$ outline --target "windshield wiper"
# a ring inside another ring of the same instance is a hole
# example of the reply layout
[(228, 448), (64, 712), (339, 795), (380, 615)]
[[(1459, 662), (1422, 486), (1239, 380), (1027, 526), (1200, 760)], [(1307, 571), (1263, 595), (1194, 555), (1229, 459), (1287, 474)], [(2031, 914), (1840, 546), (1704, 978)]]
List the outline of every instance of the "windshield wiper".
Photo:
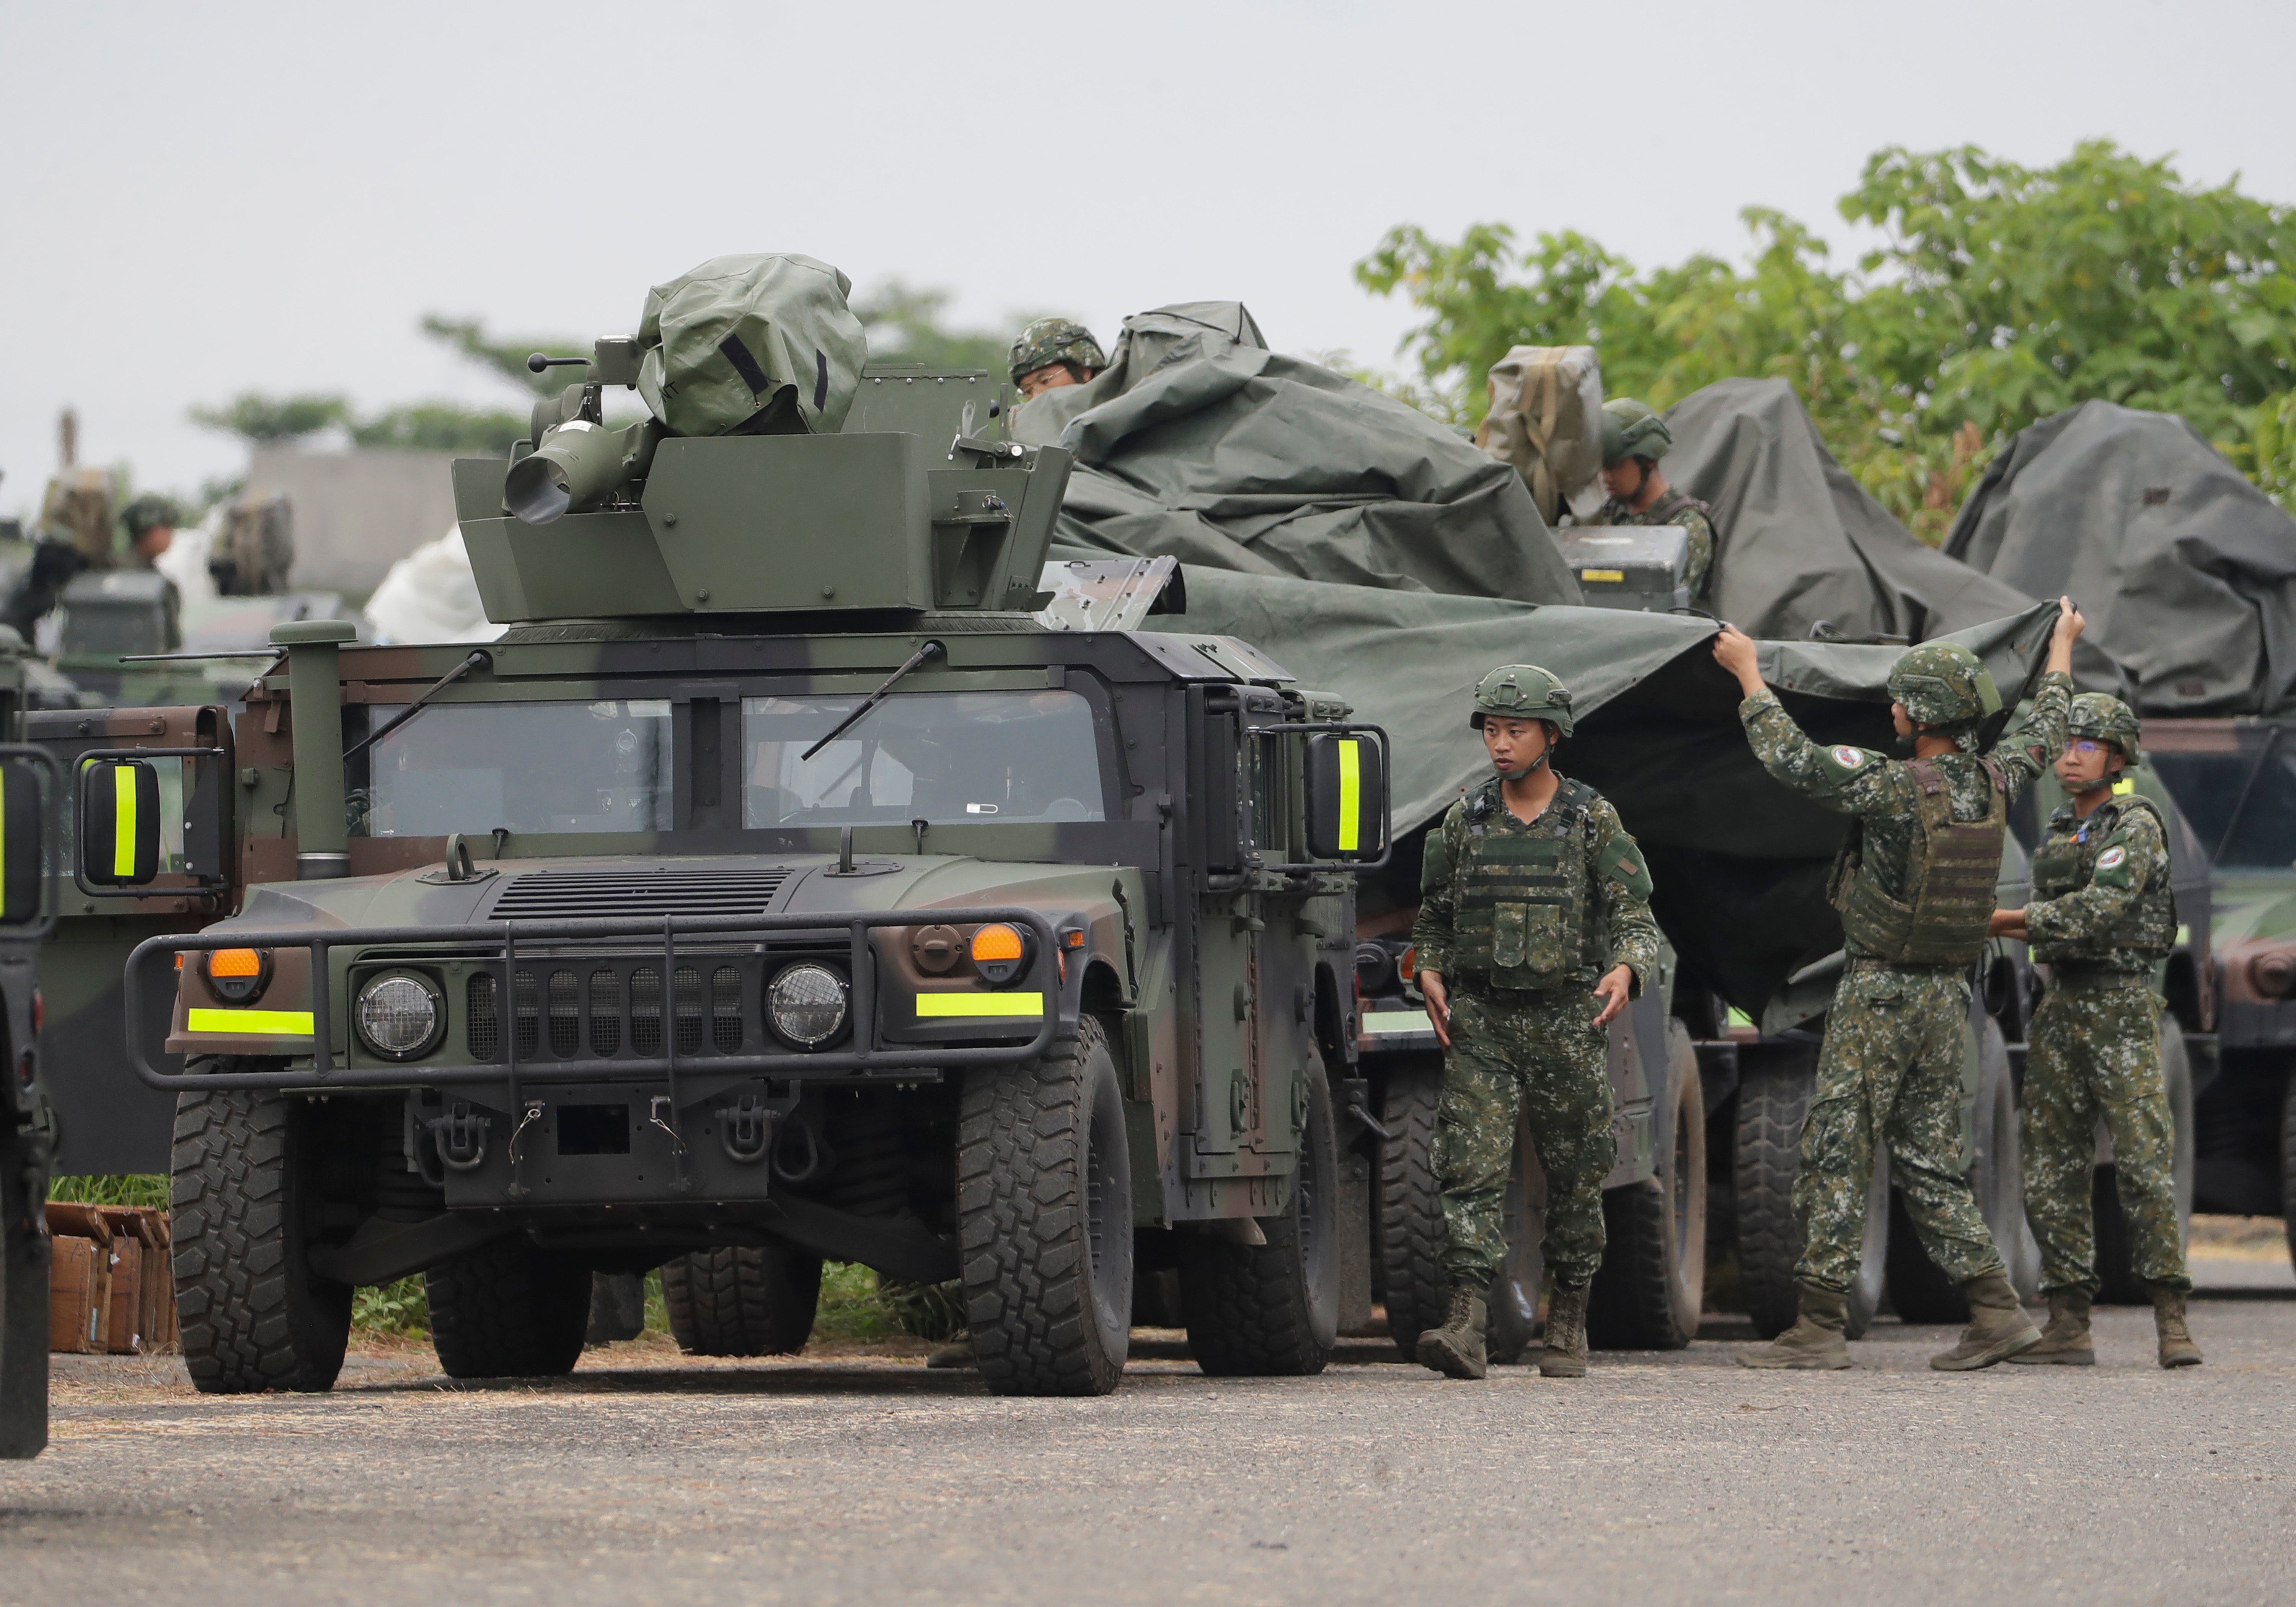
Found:
[(946, 652), (941, 643), (928, 640), (898, 668), (853, 711), (800, 756), (800, 763), (810, 761), (816, 755), (861, 720), (903, 679), (929, 660)]
[(343, 757), (346, 763), (367, 747), (402, 726), (423, 708), (439, 693), (473, 670), (491, 664), (491, 655), (480, 649), (470, 653), (462, 663), (414, 699), (407, 707), (373, 733), (346, 750)]

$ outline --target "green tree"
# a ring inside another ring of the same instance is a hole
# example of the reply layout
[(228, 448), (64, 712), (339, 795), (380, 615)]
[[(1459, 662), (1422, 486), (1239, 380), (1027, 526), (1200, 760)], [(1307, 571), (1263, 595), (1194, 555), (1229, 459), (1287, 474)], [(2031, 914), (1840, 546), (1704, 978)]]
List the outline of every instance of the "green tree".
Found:
[(292, 442), (344, 422), (349, 414), (346, 399), (338, 394), (301, 394), (280, 398), (247, 391), (221, 407), (196, 406), (190, 410), (191, 419), (203, 426), (235, 434), (253, 443)]
[(871, 360), (922, 365), (932, 368), (980, 368), (1000, 376), (1004, 373), (1013, 335), (1037, 314), (1017, 317), (1010, 332), (949, 328), (945, 322), (950, 293), (944, 290), (914, 287), (895, 277), (849, 303), (866, 332)]
[(505, 410), (478, 410), (440, 401), (406, 405), (353, 422), (350, 431), (354, 443), (362, 447), (421, 450), (468, 452), (506, 456), (512, 443), (526, 437), (530, 425), (528, 414)]
[(1374, 292), (1406, 295), (1424, 315), (1405, 344), (1439, 416), (1481, 417), (1487, 370), (1513, 344), (1596, 344), (1609, 389), (1664, 406), (1731, 373), (1784, 377), (1795, 384), (1835, 455), (1878, 498), (1927, 539), (1941, 538), (1971, 480), (2011, 433), (2089, 397), (2182, 414), (2239, 457), (2288, 450), (2263, 441), (2262, 406), (2296, 380), (2296, 211), (2240, 195), (2234, 186), (2187, 187), (2165, 161), (2144, 162), (2097, 141), (2050, 168), (2025, 169), (1970, 148), (1921, 155), (1894, 148), (1874, 154), (1840, 209), (1846, 218), (1880, 226), (1885, 242), (1849, 275), (1833, 270), (1824, 242), (1783, 213), (1748, 209), (1753, 247), (1742, 269), (1706, 254), (1644, 273), (1578, 233), (1542, 234), (1523, 250), (1505, 225), (1474, 225), (1451, 243), (1399, 225), (1355, 270)]
[(538, 351), (553, 357), (588, 356), (594, 342), (565, 336), (504, 338), (488, 336), (480, 320), (454, 319), (432, 313), (421, 319), (422, 332), (444, 343), (492, 373), (536, 396), (554, 397), (570, 382), (567, 369), (547, 369), (537, 374), (527, 367), (529, 356)]

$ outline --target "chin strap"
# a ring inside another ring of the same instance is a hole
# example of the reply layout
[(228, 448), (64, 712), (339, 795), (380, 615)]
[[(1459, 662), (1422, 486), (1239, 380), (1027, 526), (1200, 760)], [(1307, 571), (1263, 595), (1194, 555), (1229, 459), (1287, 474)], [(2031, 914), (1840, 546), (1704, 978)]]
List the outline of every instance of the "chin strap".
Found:
[(1513, 770), (1501, 770), (1496, 773), (1503, 782), (1511, 783), (1522, 781), (1547, 765), (1549, 755), (1543, 751), (1539, 758), (1528, 765)]

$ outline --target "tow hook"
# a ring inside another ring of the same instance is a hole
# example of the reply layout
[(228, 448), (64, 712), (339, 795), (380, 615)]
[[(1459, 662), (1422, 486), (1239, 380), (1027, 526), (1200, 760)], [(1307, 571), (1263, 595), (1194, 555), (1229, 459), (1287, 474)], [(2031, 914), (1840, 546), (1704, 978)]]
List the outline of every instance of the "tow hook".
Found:
[(512, 1181), (508, 1192), (512, 1199), (524, 1199), (530, 1192), (520, 1176), (521, 1160), (521, 1144), (523, 1136), (529, 1127), (539, 1122), (544, 1113), (544, 1104), (538, 1101), (529, 1101), (525, 1105), (522, 1114), (511, 1136), (507, 1151), (512, 1170)]
[(473, 1114), (466, 1103), (457, 1103), (448, 1114), (430, 1119), (429, 1123), (442, 1163), (453, 1170), (468, 1172), (479, 1168), (486, 1159), (488, 1122), (485, 1117)]
[(670, 1141), (676, 1192), (682, 1194), (691, 1192), (692, 1183), (686, 1172), (687, 1148), (678, 1129), (676, 1111), (673, 1098), (657, 1095), (650, 1100), (650, 1125), (664, 1132)]
[(1365, 1078), (1346, 1078), (1341, 1085), (1345, 1100), (1344, 1112), (1363, 1129), (1383, 1142), (1391, 1141), (1392, 1136), (1368, 1108), (1368, 1084)]
[(748, 1166), (762, 1160), (770, 1150), (775, 1130), (775, 1113), (754, 1096), (744, 1094), (734, 1103), (719, 1108), (719, 1136), (722, 1147), (731, 1160)]

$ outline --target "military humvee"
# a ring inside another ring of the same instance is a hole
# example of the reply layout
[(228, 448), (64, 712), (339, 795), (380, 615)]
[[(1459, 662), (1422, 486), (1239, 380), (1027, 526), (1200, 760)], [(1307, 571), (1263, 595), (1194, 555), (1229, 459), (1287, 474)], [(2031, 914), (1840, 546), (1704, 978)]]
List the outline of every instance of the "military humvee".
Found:
[(76, 877), (88, 909), (228, 907), (228, 918), (143, 940), (127, 963), (123, 1006), (136, 1075), (177, 1099), (173, 1162), (178, 1303), (192, 1376), (207, 1391), (327, 1388), (341, 1363), (353, 1287), (425, 1273), (440, 1361), (458, 1377), (564, 1372), (582, 1348), (592, 1275), (676, 1264), (724, 1351), (794, 1349), (809, 1330), (823, 1259), (864, 1262), (903, 1281), (960, 1280), (979, 1365), (1007, 1393), (1105, 1393), (1123, 1367), (1136, 1274), (1176, 1269), (1192, 1349), (1210, 1373), (1312, 1373), (1334, 1344), (1341, 1272), (1332, 1083), (1355, 1060), (1353, 866), (1385, 857), (1385, 738), (1233, 638), (1049, 627), (1030, 612), (1070, 459), (1010, 442), (986, 374), (873, 371), (840, 433), (660, 439), (601, 474), (553, 449), (592, 445), (599, 389), (635, 377), (633, 342), (607, 340), (512, 458), (456, 464), (458, 516), (489, 615), (512, 628), (488, 647), (360, 647), (332, 620), (278, 626), (284, 660), (250, 686), (243, 710), (144, 710), (58, 734), (78, 779)]

